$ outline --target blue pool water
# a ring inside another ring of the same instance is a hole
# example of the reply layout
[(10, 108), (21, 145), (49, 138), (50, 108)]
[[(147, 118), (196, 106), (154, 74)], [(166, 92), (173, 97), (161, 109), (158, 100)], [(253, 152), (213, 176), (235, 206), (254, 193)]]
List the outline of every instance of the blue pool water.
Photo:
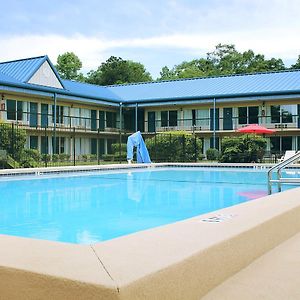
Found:
[(84, 244), (107, 240), (146, 229), (170, 223), (261, 197), (267, 194), (266, 175), (266, 170), (241, 169), (199, 168), (153, 168), (149, 169), (126, 171), (99, 172), (87, 175), (79, 174), (78, 176), (60, 175), (45, 178), (41, 177), (17, 179), (0, 179), (0, 234), (4, 234), (65, 242)]

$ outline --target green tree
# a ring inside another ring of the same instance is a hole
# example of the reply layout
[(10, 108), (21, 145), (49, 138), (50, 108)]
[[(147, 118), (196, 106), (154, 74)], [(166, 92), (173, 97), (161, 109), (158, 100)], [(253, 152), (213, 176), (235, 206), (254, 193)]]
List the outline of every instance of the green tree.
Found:
[(300, 69), (300, 55), (299, 55), (297, 60), (296, 63), (291, 66), (291, 69)]
[(159, 76), (158, 80), (167, 80), (176, 79), (176, 77), (175, 73), (166, 66), (164, 66), (160, 72), (160, 78)]
[(145, 68), (141, 63), (135, 62), (128, 60), (123, 60), (122, 58), (118, 57), (111, 56), (108, 60), (100, 65), (97, 70), (91, 70), (87, 75), (87, 82), (94, 84), (103, 85), (108, 85), (130, 83), (151, 81), (152, 79), (149, 72), (147, 72)]
[(67, 52), (63, 54), (58, 56), (56, 68), (60, 76), (64, 79), (83, 81), (84, 81), (84, 77), (82, 73), (78, 73), (78, 72), (82, 67), (82, 63), (78, 57), (72, 52)]
[(282, 70), (285, 69), (284, 62), (280, 59), (272, 58), (267, 60), (263, 54), (255, 54), (253, 50), (249, 50), (242, 52), (237, 51), (233, 44), (218, 44), (212, 52), (207, 53), (206, 58), (195, 59), (191, 61), (185, 61), (178, 65), (176, 65), (171, 69), (165, 67), (161, 70), (159, 80), (185, 78), (215, 76), (233, 74), (239, 74), (259, 72)]

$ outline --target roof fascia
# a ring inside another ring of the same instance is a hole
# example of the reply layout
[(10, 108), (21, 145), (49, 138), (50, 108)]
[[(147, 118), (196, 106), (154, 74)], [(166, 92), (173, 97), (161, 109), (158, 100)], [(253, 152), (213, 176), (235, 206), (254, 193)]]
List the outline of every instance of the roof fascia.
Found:
[(95, 103), (99, 103), (106, 104), (112, 106), (119, 106), (120, 102), (120, 101), (97, 97), (91, 98), (86, 97), (86, 95), (77, 94), (73, 94), (69, 93), (67, 90), (53, 89), (39, 86), (30, 85), (30, 87), (29, 88), (27, 84), (22, 83), (18, 84), (8, 83), (1, 84), (0, 82), (0, 90), (28, 93), (28, 91), (37, 95), (49, 96), (50, 98), (55, 92), (57, 95), (57, 97), (62, 96), (67, 97), (70, 99), (82, 99), (79, 101), (87, 101)]
[[(202, 104), (206, 104), (213, 103), (213, 101), (214, 97), (210, 97), (205, 99), (200, 98), (192, 100), (186, 99), (185, 101), (183, 100), (177, 101), (173, 99), (173, 101), (163, 102), (146, 102), (148, 103), (140, 102), (136, 102), (128, 104), (127, 102), (123, 103), (123, 106), (130, 107), (135, 107), (137, 103), (139, 107), (156, 107), (170, 105), (185, 105)], [(245, 96), (245, 97), (223, 98), (219, 98), (215, 97), (215, 98), (217, 102), (228, 103), (232, 102), (253, 101), (269, 101), (288, 100), (299, 99), (300, 97), (300, 92), (297, 94), (291, 94), (293, 95), (288, 94), (284, 95), (264, 96), (263, 95), (259, 96), (249, 97)]]
[(252, 97), (274, 96), (279, 95), (291, 95), (300, 94), (300, 90), (294, 90), (292, 91), (282, 91), (266, 92), (258, 93), (260, 92), (250, 93), (226, 94), (206, 95), (199, 97), (200, 96), (182, 97), (174, 97), (161, 99), (159, 98), (155, 99), (143, 100), (126, 100), (122, 102), (125, 104), (134, 104), (138, 103), (139, 105), (146, 104), (152, 104), (157, 102), (161, 103), (168, 102), (180, 102), (190, 100), (200, 100), (211, 99), (215, 98), (220, 100), (221, 99), (237, 99), (235, 98), (241, 99), (247, 97), (247, 98)]

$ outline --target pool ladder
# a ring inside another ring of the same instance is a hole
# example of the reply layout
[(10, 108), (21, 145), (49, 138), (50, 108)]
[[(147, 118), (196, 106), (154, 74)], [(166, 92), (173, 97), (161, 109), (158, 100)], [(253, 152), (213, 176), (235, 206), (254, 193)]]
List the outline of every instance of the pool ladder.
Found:
[[(300, 158), (300, 152), (299, 150), (296, 154), (285, 160), (277, 164), (268, 170), (268, 195), (272, 194), (272, 183), (277, 183), (277, 186), (278, 192), (282, 192), (282, 184), (300, 184), (300, 178), (283, 178), (282, 175), (282, 170), (287, 167), (291, 164), (299, 160)], [(273, 172), (276, 172), (276, 179), (272, 179), (272, 176)]]

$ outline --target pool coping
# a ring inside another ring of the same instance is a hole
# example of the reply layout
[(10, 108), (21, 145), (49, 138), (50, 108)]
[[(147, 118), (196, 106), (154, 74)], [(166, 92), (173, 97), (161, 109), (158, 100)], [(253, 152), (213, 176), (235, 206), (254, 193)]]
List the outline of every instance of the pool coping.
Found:
[[(184, 167), (217, 168), (242, 168), (265, 169), (274, 166), (274, 164), (245, 163), (224, 163), (200, 162), (195, 163), (162, 163), (140, 164), (114, 164), (100, 165), (78, 166), (71, 166), (49, 167), (30, 168), (10, 169), (0, 169), (0, 178), (6, 176), (34, 175), (34, 176), (54, 174), (64, 173), (87, 172), (96, 171), (119, 170), (132, 169), (170, 167)], [(288, 167), (291, 168), (300, 168), (300, 164), (294, 164)]]
[(2, 296), (6, 299), (128, 299), (198, 299), (223, 281), (248, 265), (254, 260), (300, 231), (300, 187), (287, 191), (216, 211), (179, 222), (139, 232), (105, 242), (88, 245), (79, 245), (0, 235), (0, 288)]

